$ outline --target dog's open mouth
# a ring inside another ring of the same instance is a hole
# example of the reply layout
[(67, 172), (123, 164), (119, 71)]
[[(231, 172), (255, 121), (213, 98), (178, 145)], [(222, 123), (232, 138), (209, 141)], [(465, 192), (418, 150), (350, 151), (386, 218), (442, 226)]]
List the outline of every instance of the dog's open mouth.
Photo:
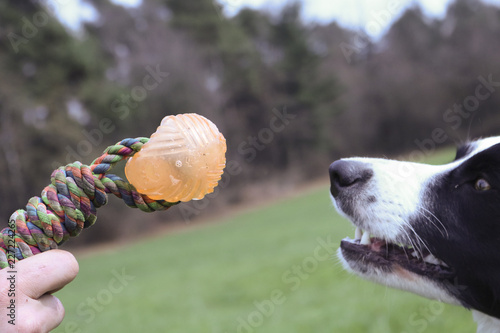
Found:
[(357, 263), (358, 269), (368, 268), (372, 266), (385, 271), (392, 271), (398, 266), (409, 271), (434, 280), (447, 280), (452, 279), (455, 275), (454, 270), (432, 254), (426, 249), (416, 249), (409, 245), (389, 243), (382, 239), (375, 237), (371, 237), (369, 233), (364, 231), (356, 227), (355, 239), (346, 238), (341, 241), (341, 248), (343, 256), (348, 262), (352, 261)]

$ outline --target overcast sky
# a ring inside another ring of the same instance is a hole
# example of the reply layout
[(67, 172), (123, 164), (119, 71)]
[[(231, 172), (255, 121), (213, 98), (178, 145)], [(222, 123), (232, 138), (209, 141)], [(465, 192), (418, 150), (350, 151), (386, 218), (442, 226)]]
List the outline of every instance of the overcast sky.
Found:
[[(404, 9), (414, 4), (419, 4), (427, 15), (433, 17), (443, 17), (451, 0), (302, 0), (304, 19), (310, 21), (328, 22), (334, 20), (344, 27), (357, 29), (361, 28), (374, 37), (379, 35), (396, 19), (400, 16)], [(91, 20), (95, 15), (93, 9), (85, 4), (84, 0), (67, 0), (61, 1), (49, 0), (50, 3), (54, 3), (59, 16), (65, 24), (73, 28), (77, 28), (82, 19)], [(278, 9), (288, 2), (287, 0), (212, 0), (224, 5), (226, 14), (233, 15), (243, 7), (262, 8), (273, 11)], [(142, 0), (112, 0), (112, 2), (129, 6), (137, 6)], [(500, 0), (482, 0), (485, 2), (500, 5)], [(378, 24), (379, 29), (375, 29)]]

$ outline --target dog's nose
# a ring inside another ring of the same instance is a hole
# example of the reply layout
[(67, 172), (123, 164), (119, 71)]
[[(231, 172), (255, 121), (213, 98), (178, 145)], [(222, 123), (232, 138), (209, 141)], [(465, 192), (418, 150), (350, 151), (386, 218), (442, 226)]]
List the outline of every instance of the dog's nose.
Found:
[(329, 168), (329, 171), (331, 183), (331, 194), (336, 198), (342, 190), (365, 184), (373, 175), (373, 170), (365, 163), (357, 161), (339, 160), (332, 163)]

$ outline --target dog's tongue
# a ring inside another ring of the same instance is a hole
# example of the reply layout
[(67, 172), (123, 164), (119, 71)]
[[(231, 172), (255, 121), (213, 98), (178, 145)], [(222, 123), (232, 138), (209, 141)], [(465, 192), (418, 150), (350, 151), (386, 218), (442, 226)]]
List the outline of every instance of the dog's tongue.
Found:
[(371, 241), (370, 248), (372, 251), (380, 252), (382, 248), (383, 248), (386, 246), (386, 242), (383, 240), (377, 238), (373, 238)]

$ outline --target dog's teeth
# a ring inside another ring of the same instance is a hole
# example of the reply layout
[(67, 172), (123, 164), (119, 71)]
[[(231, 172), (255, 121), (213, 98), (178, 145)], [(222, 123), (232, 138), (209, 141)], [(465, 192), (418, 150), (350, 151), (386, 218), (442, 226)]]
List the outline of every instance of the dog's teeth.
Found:
[(435, 264), (433, 265), (438, 265), (442, 264), (442, 261), (438, 259), (434, 256), (432, 254), (428, 254), (423, 260), (428, 263)]
[(365, 231), (364, 231), (362, 235), (360, 244), (365, 245), (370, 245), (371, 243), (370, 236), (369, 232)]
[(355, 240), (360, 240), (362, 237), (363, 232), (361, 228), (357, 227), (355, 231)]

